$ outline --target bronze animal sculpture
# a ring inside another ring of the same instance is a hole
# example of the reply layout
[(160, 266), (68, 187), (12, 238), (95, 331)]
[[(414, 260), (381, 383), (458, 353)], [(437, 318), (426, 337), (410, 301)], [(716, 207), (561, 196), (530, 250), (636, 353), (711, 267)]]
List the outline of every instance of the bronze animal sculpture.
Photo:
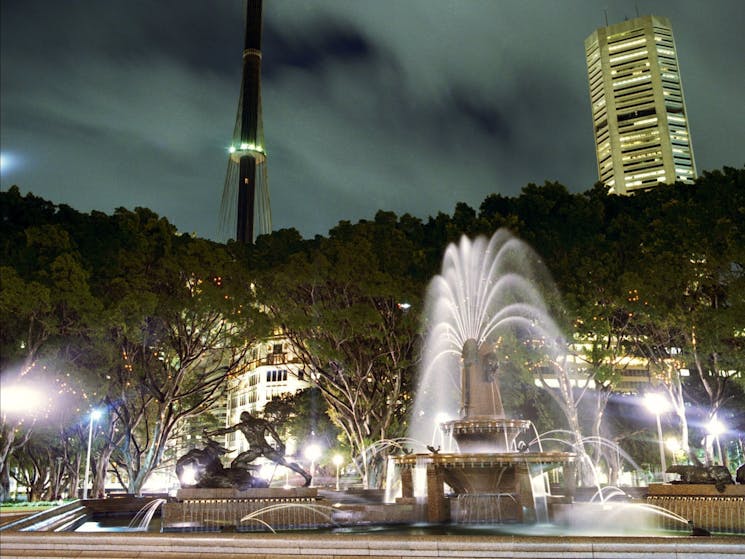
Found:
[(720, 493), (725, 491), (726, 485), (733, 484), (734, 482), (730, 473), (726, 467), (722, 466), (684, 465), (673, 465), (667, 469), (666, 473), (672, 473), (680, 475), (680, 479), (671, 483), (706, 484), (714, 484)]

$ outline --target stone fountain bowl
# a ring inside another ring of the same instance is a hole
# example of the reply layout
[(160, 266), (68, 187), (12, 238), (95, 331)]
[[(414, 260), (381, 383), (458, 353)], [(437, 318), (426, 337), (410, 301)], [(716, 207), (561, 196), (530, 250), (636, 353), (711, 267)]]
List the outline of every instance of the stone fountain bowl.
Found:
[(440, 427), (447, 436), (452, 436), (458, 444), (458, 448), (461, 453), (508, 452), (516, 450), (515, 443), (517, 436), (528, 429), (532, 424), (530, 420), (505, 418), (490, 416), (474, 416), (455, 420), (443, 423)]
[(543, 472), (574, 461), (575, 457), (574, 453), (558, 452), (541, 452), (519, 453), (507, 453), (436, 455), (434, 462), (441, 467), (445, 481), (456, 494), (493, 494), (519, 492), (520, 472), (523, 471), (527, 474), (533, 464), (540, 464)]
[(396, 457), (395, 462), (399, 465), (405, 467), (424, 466), (433, 467), (442, 473), (445, 482), (451, 487), (455, 494), (488, 494), (511, 493), (518, 491), (520, 471), (527, 473), (536, 465), (544, 472), (575, 461), (577, 454), (566, 452), (547, 451), (543, 452), (466, 453), (411, 454)]

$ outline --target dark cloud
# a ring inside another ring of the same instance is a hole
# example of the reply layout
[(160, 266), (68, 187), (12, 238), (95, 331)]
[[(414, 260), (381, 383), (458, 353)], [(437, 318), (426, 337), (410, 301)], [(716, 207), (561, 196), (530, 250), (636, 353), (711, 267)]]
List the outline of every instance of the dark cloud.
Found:
[(316, 27), (313, 36), (284, 34), (270, 21), (265, 24), (262, 35), (263, 47), (262, 66), (262, 81), (271, 80), (289, 68), (312, 72), (317, 71), (334, 62), (364, 62), (375, 57), (374, 48), (364, 37), (349, 27), (332, 21), (326, 21)]
[[(741, 53), (745, 45), (737, 23), (745, 20), (745, 4), (737, 1), (659, 0), (609, 0), (603, 7), (590, 0), (424, 0), (357, 2), (342, 0), (267, 0), (264, 7), (263, 112), (269, 163), (269, 178), (275, 228), (295, 226), (306, 235), (323, 234), (341, 219), (371, 218), (378, 208), (427, 217), (463, 201), (475, 207), (492, 191), (514, 196), (526, 183), (559, 180), (575, 192), (589, 188), (596, 179), (583, 49), (583, 39), (604, 22), (651, 12), (669, 17), (674, 26), (698, 169), (742, 165), (743, 130)], [(243, 21), (242, 2), (84, 0), (57, 3), (40, 0), (4, 0), (1, 5), (0, 64), (0, 146), (3, 152), (2, 188), (17, 184), (24, 190), (83, 210), (146, 206), (168, 218), (182, 230), (216, 238), (221, 192), (240, 85)]]

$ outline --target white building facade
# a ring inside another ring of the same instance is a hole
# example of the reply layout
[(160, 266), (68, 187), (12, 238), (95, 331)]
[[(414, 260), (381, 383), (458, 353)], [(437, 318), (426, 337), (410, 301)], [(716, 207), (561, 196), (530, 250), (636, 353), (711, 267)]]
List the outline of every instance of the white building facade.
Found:
[[(251, 348), (244, 371), (228, 380), (226, 423), (228, 427), (240, 423), (240, 414), (245, 411), (252, 414), (262, 411), (268, 402), (277, 397), (298, 392), (310, 386), (308, 375), (299, 359), (293, 351), (290, 342), (278, 335)], [(227, 447), (235, 450), (231, 457), (248, 449), (247, 441), (239, 431), (228, 434), (226, 440)], [(292, 441), (287, 441), (287, 454), (294, 454)]]

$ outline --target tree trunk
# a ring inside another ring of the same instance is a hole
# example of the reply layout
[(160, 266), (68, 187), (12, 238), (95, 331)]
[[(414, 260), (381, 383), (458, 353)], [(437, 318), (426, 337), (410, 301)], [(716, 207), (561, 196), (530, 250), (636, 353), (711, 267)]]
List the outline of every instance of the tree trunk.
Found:
[(96, 462), (94, 476), (92, 491), (91, 493), (93, 498), (105, 498), (105, 492), (106, 476), (111, 455), (114, 449), (113, 447), (104, 447), (101, 452)]

